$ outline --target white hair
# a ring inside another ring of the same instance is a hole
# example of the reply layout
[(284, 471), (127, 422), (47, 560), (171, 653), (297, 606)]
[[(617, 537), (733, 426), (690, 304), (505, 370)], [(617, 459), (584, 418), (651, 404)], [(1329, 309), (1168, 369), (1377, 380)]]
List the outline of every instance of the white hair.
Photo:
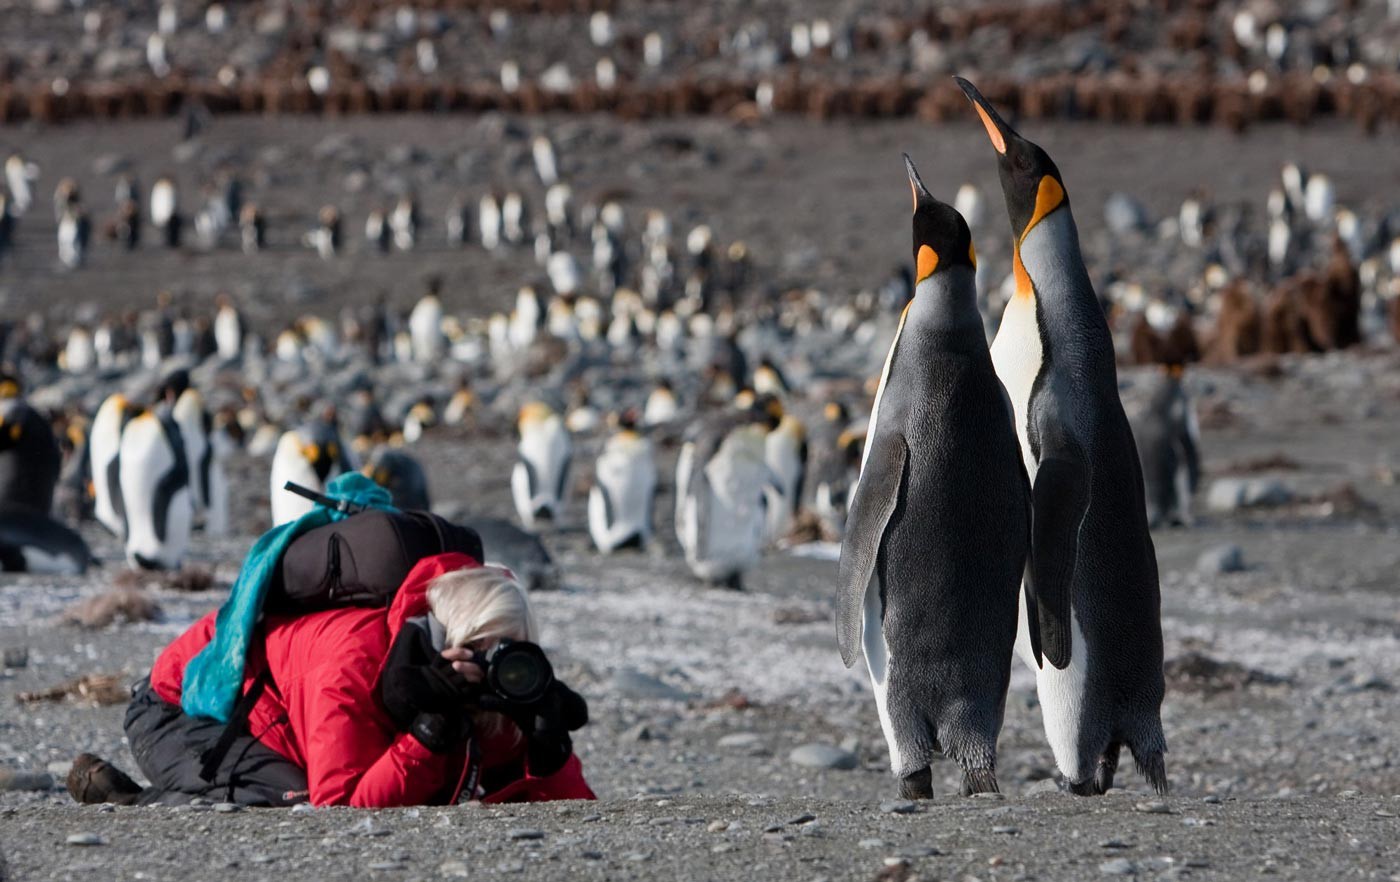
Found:
[(455, 570), (444, 574), (433, 580), (428, 589), (428, 601), (433, 613), (446, 628), (446, 647), (459, 647), (486, 640), (508, 639), (537, 641), (538, 630), (533, 613), (524, 590), (508, 569), (494, 566), (483, 566), (475, 568)]
[[(492, 565), (448, 572), (434, 579), (428, 589), (428, 599), (431, 611), (446, 628), (446, 647), (468, 646), (479, 641), (496, 641), (503, 638), (537, 642), (538, 628), (526, 594), (508, 569)], [(504, 731), (508, 723), (507, 717), (499, 713), (478, 711), (472, 714), (478, 734), (491, 738)], [(521, 744), (523, 737), (517, 730), (512, 748)]]

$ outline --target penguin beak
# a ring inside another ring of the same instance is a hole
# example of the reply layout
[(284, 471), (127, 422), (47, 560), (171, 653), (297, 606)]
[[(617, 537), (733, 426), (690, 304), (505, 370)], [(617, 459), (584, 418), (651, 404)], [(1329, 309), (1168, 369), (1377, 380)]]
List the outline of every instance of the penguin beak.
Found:
[(917, 170), (908, 154), (902, 154), (913, 196), (913, 209), (917, 210), (919, 202), (934, 198), (923, 183)]
[(973, 104), (979, 115), (994, 149), (1003, 156), (1007, 153), (1007, 135), (1014, 136), (1015, 132), (1000, 116), (994, 108), (968, 80), (954, 76), (954, 80)]

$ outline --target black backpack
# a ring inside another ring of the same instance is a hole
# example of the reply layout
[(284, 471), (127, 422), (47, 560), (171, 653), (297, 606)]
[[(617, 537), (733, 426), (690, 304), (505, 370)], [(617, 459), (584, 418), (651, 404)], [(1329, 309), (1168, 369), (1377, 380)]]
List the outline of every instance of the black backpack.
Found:
[(388, 607), (406, 576), (423, 557), (455, 551), (483, 561), (483, 545), (476, 531), (427, 512), (367, 509), (336, 522), (312, 529), (294, 539), (285, 551), (264, 602), (266, 612), (303, 613), (348, 606)]

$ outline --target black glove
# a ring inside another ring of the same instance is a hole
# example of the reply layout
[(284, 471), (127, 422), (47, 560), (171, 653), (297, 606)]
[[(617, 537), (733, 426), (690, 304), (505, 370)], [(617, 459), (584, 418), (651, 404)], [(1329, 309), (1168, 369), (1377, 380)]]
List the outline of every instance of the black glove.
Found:
[(418, 713), (408, 729), (417, 740), (435, 754), (447, 753), (462, 742), (467, 733), (468, 728), (465, 715), (459, 711), (451, 713)]
[(385, 709), (399, 730), (411, 730), (419, 714), (462, 715), (466, 707), (475, 701), (481, 689), (452, 668), (452, 663), (434, 650), (428, 635), (420, 628), (410, 626), (404, 628), (390, 649), (380, 681), (380, 696)]

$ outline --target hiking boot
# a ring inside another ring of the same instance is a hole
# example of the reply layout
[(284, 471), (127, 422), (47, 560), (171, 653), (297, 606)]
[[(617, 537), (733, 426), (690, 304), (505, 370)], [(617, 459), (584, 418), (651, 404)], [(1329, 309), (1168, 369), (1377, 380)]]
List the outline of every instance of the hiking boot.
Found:
[(76, 802), (83, 804), (94, 804), (111, 803), (123, 805), (132, 805), (143, 788), (119, 769), (101, 758), (89, 753), (83, 753), (76, 758), (66, 780), (67, 789)]

